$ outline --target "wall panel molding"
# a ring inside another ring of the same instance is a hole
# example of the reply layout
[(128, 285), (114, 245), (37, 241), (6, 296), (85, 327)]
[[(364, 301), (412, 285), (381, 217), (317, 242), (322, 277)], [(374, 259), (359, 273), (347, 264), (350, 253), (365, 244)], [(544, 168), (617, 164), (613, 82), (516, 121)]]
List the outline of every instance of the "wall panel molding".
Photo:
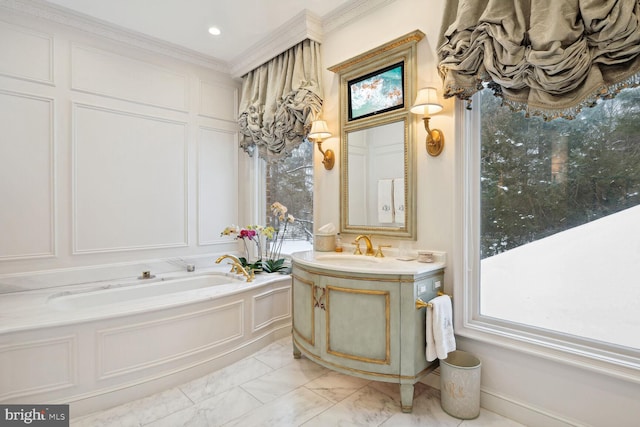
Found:
[(258, 295), (253, 296), (252, 310), (252, 333), (267, 327), (278, 321), (291, 317), (292, 313), (291, 305), (292, 297), (292, 290), (291, 286), (286, 286), (273, 289)]
[[(159, 366), (166, 365), (168, 370), (171, 362), (195, 356), (244, 336), (244, 300), (238, 300), (218, 307), (152, 321), (136, 323), (127, 326), (104, 329), (96, 331), (98, 379), (103, 380), (146, 370)], [(213, 327), (203, 331), (202, 324), (225, 325), (225, 329)], [(180, 340), (168, 340), (172, 336), (180, 336)], [(173, 329), (178, 335), (170, 334)], [(185, 334), (185, 330), (192, 333)], [(126, 352), (121, 351), (126, 348)]]
[[(222, 229), (218, 229), (221, 224), (230, 225), (238, 222), (238, 206), (220, 206), (220, 200), (238, 200), (238, 133), (211, 127), (201, 126), (198, 128), (197, 145), (197, 180), (198, 245), (202, 246), (229, 243), (229, 239), (223, 239), (219, 236)], [(228, 159), (233, 159), (232, 163)]]
[[(76, 335), (72, 335), (49, 339), (29, 341), (0, 346), (0, 390), (6, 391), (0, 395), (0, 402), (40, 393), (50, 392), (74, 386), (77, 378), (76, 351)], [(15, 360), (24, 361), (24, 365), (21, 363), (16, 366)]]
[(219, 83), (213, 83), (199, 80), (199, 115), (205, 117), (233, 122), (237, 124), (238, 100), (239, 87), (235, 86), (227, 85)]
[(72, 102), (72, 206), (73, 253), (77, 254), (188, 246), (188, 123), (165, 118), (81, 103)]
[[(54, 86), (54, 39), (52, 35), (44, 33), (25, 27), (13, 24), (0, 20), (0, 40), (4, 40), (0, 45), (0, 75), (12, 78)], [(24, 51), (28, 51), (30, 55), (24, 55)]]
[[(73, 90), (124, 100), (140, 104), (184, 112), (188, 111), (189, 105), (189, 80), (187, 76), (156, 65), (107, 51), (71, 42), (71, 86)], [(140, 85), (141, 77), (144, 77), (145, 85)], [(157, 90), (161, 86), (161, 91)]]
[(0, 211), (0, 261), (49, 257), (56, 256), (56, 184), (55, 100), (51, 98), (19, 92), (0, 90), (0, 138), (6, 142), (0, 146), (0, 191), (3, 207)]

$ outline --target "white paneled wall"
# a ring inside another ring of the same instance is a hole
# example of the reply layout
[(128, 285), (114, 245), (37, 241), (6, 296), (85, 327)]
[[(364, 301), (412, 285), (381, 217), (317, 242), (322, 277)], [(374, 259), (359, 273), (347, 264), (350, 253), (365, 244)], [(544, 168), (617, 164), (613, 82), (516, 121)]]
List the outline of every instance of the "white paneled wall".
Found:
[[(120, 55), (107, 52), (79, 45), (73, 44), (71, 56), (72, 62), (71, 81), (72, 89), (116, 98), (154, 106), (182, 111), (188, 111), (188, 77), (173, 71)], [(221, 110), (229, 109), (233, 104), (226, 106), (220, 106)], [(227, 118), (232, 118), (232, 114)]]
[(183, 257), (236, 249), (236, 244), (220, 238), (220, 231), (227, 225), (238, 222), (238, 143), (236, 119), (240, 84), (227, 74), (177, 59), (145, 51), (121, 41), (116, 43), (80, 32), (55, 23), (3, 11), (0, 27), (0, 236), (0, 274), (161, 258)]
[(187, 245), (187, 176), (186, 171), (187, 123), (174, 121), (88, 105), (73, 104), (73, 152), (74, 252), (108, 251), (146, 247), (180, 246)]
[[(237, 88), (232, 87), (225, 85), (201, 81), (199, 93), (200, 95), (200, 107), (199, 112), (203, 117), (217, 118), (234, 121), (236, 117), (236, 112), (238, 108), (237, 104), (238, 98), (236, 94)], [(232, 109), (229, 105), (219, 102), (222, 100), (235, 100), (236, 102)]]
[(54, 99), (0, 89), (0, 193), (2, 200), (0, 211), (0, 261), (21, 258), (53, 256), (55, 247), (54, 204), (54, 132)]
[(24, 26), (13, 25), (4, 21), (0, 21), (0, 58), (4, 58), (0, 63), (0, 74), (20, 79), (48, 84), (53, 84), (53, 36)]
[[(199, 127), (198, 135), (198, 243), (204, 245), (214, 243), (218, 240), (222, 229), (220, 225), (227, 221), (230, 215), (234, 218), (238, 217), (237, 206), (226, 201), (237, 199), (238, 189), (238, 181), (222, 177), (220, 171), (226, 171), (231, 174), (230, 167), (238, 162), (238, 140), (237, 133), (224, 131), (207, 127)], [(237, 223), (237, 218), (224, 226)], [(210, 197), (209, 194), (216, 194), (215, 198)]]

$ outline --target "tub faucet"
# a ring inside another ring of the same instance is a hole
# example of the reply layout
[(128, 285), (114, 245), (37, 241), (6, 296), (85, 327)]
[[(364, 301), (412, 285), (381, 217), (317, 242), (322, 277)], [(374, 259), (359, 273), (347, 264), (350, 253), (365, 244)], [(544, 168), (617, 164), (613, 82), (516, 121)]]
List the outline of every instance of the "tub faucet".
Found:
[(138, 279), (150, 279), (155, 278), (155, 275), (151, 274), (151, 272), (149, 271), (143, 271), (141, 275), (141, 276), (138, 277)]
[(230, 272), (237, 274), (241, 274), (245, 277), (247, 282), (251, 282), (255, 278), (255, 274), (253, 270), (248, 267), (249, 271), (243, 267), (239, 259), (232, 255), (226, 254), (219, 257), (216, 261), (216, 263), (220, 263), (224, 259), (228, 258), (230, 261), (228, 264), (232, 266)]
[(375, 254), (371, 240), (370, 236), (363, 235), (359, 235), (355, 240), (355, 243), (357, 247), (356, 251), (356, 255), (359, 251), (359, 241), (363, 238), (366, 244), (366, 250), (365, 255), (369, 256), (373, 256)]

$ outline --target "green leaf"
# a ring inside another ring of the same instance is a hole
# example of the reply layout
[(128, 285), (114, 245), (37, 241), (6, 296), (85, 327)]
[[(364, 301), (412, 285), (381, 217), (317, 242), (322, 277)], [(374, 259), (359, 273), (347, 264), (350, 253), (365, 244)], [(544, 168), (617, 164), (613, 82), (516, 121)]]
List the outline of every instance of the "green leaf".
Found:
[(285, 260), (285, 259), (272, 260), (270, 259), (266, 260), (262, 263), (264, 271), (268, 273), (271, 273), (279, 271), (285, 268), (284, 264)]

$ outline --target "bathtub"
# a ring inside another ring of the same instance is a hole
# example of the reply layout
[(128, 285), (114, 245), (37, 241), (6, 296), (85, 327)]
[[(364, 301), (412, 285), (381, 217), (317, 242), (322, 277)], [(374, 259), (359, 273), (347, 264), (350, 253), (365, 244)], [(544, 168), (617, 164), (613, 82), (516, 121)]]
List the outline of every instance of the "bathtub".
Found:
[(228, 272), (227, 265), (191, 272), (176, 272), (161, 274), (151, 279), (130, 278), (67, 285), (0, 294), (0, 403), (69, 403), (73, 417), (101, 410), (195, 379), (247, 356), (269, 343), (291, 333), (291, 276), (276, 274), (258, 274), (253, 282), (246, 282), (242, 277)]

